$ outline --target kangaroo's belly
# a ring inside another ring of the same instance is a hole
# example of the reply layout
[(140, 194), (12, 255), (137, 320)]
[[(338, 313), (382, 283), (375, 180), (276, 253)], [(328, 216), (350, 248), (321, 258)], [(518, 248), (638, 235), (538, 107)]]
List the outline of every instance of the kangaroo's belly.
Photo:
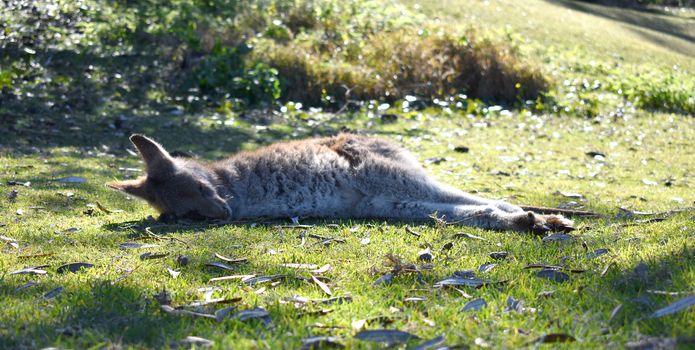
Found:
[(354, 216), (354, 209), (364, 196), (357, 185), (355, 176), (347, 161), (331, 154), (301, 158), (277, 160), (271, 164), (266, 163), (261, 166), (247, 167), (234, 183), (237, 188), (235, 198), (230, 198), (230, 205), (233, 209), (234, 216), (238, 218), (269, 217), (274, 218), (299, 216), (306, 217), (320, 217), (345, 218)]

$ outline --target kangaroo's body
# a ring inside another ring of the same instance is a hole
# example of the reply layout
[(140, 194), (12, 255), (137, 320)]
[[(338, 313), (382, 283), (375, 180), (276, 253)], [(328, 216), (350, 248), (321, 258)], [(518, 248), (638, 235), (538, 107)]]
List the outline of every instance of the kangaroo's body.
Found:
[(447, 221), (469, 226), (506, 231), (543, 231), (553, 228), (566, 230), (571, 228), (571, 222), (559, 216), (547, 216), (524, 211), (515, 205), (481, 198), (440, 183), (428, 176), (412, 155), (403, 148), (381, 139), (341, 133), (337, 136), (274, 144), (251, 152), (243, 152), (213, 164), (204, 164), (189, 159), (173, 158), (160, 145), (141, 135), (132, 135), (131, 140), (141, 153), (147, 166), (147, 176), (134, 180), (112, 183), (108, 186), (145, 199), (163, 214), (179, 217), (197, 217), (225, 219), (308, 217), (321, 218), (383, 218), (401, 220), (425, 220), (434, 212)]

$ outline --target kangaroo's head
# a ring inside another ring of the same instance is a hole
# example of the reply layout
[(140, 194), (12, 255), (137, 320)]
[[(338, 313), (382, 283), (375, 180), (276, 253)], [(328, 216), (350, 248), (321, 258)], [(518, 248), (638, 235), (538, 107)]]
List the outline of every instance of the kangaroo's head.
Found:
[(229, 217), (231, 213), (228, 205), (218, 192), (216, 186), (217, 181), (214, 173), (204, 165), (188, 159), (173, 158), (161, 145), (143, 135), (135, 134), (129, 138), (141, 155), (145, 163), (147, 175), (131, 180), (107, 183), (108, 187), (118, 190), (145, 200), (163, 215), (167, 217), (210, 218), (224, 219)]

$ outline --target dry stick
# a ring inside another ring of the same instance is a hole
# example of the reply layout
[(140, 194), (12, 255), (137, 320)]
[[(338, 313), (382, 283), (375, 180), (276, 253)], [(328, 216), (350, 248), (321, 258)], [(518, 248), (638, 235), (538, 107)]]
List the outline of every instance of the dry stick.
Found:
[(159, 240), (167, 240), (176, 241), (182, 243), (187, 247), (191, 247), (191, 244), (181, 239), (179, 239), (175, 237), (164, 236), (156, 234), (155, 233), (151, 231), (150, 227), (146, 227), (145, 230), (148, 236), (152, 237)]
[(528, 206), (522, 205), (521, 208), (525, 210), (532, 211), (541, 214), (563, 214), (568, 216), (583, 217), (601, 217), (603, 215), (589, 211), (576, 210), (553, 208), (548, 207)]

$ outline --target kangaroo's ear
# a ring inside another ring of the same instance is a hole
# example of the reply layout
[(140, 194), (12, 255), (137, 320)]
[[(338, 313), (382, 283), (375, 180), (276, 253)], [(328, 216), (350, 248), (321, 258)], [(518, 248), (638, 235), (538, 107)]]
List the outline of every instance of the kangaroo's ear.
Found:
[(137, 179), (122, 181), (106, 183), (106, 186), (129, 194), (144, 199), (148, 199), (148, 192), (146, 186), (146, 181), (145, 177), (141, 177)]
[(147, 167), (147, 174), (154, 177), (166, 175), (174, 171), (174, 164), (173, 159), (167, 151), (163, 147), (153, 140), (141, 134), (133, 134), (130, 138), (130, 140), (139, 151)]

